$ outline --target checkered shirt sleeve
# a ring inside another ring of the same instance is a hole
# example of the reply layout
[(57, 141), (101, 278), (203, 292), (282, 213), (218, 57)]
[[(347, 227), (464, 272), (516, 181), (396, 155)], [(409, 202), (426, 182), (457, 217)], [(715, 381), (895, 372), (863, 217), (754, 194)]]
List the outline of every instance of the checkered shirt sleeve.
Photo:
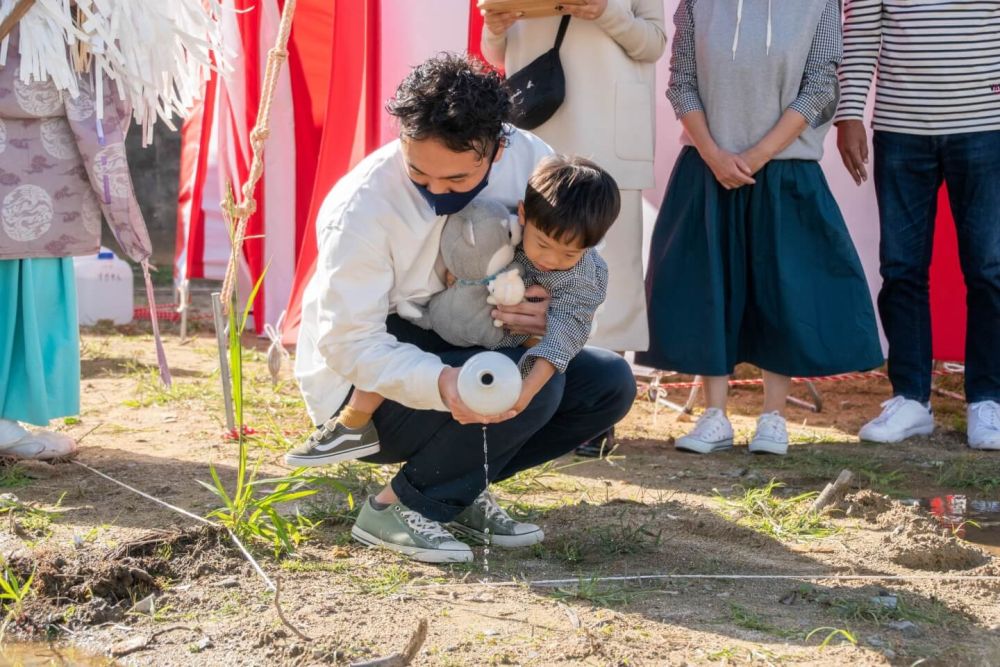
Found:
[(675, 34), (671, 52), (670, 77), (666, 97), (671, 104), (678, 119), (693, 111), (705, 111), (699, 95), (695, 54), (695, 29), (693, 15), (693, 8), (696, 0), (681, 0), (674, 14)]
[(843, 40), (840, 13), (840, 0), (828, 0), (814, 36), (806, 62), (801, 86), (798, 96), (788, 108), (801, 114), (812, 127), (818, 127), (832, 119), (838, 99), (838, 89), (837, 68), (843, 57)]
[[(553, 272), (542, 272), (536, 269), (519, 249), (514, 261), (521, 267), (526, 285), (540, 284), (549, 291), (551, 298), (547, 314), (547, 331), (539, 343), (526, 351), (519, 364), (522, 375), (526, 377), (537, 359), (541, 358), (551, 362), (559, 373), (564, 373), (571, 360), (581, 351), (590, 336), (596, 311), (606, 298), (608, 281), (608, 271), (606, 263), (595, 250), (590, 249), (572, 270)], [(508, 347), (521, 345), (527, 340), (527, 336), (507, 336), (500, 346)]]

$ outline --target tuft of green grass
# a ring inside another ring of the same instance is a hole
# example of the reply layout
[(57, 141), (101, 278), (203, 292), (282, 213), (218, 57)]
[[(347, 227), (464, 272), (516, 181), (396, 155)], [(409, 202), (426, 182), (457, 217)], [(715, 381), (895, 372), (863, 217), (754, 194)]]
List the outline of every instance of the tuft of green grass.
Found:
[(858, 622), (868, 622), (878, 625), (893, 621), (905, 620), (939, 626), (949, 624), (952, 615), (949, 609), (940, 603), (918, 607), (906, 603), (902, 597), (897, 596), (896, 607), (890, 607), (873, 601), (868, 597), (861, 599), (854, 599), (835, 597), (820, 599), (821, 604), (829, 606), (844, 620)]
[(656, 550), (662, 540), (662, 530), (653, 530), (648, 524), (640, 522), (634, 518), (628, 508), (624, 508), (609, 524), (597, 527), (594, 532), (597, 538), (600, 551), (604, 554), (610, 556), (617, 556), (641, 553), (646, 553)]
[(134, 362), (128, 362), (128, 374), (135, 382), (133, 397), (121, 403), (127, 407), (140, 408), (185, 401), (195, 401), (206, 404), (216, 403), (221, 400), (221, 392), (214, 384), (211, 377), (207, 377), (202, 380), (175, 380), (169, 389), (164, 387), (160, 379), (158, 368), (141, 366)]
[(951, 489), (970, 489), (985, 493), (992, 493), (1000, 489), (1000, 460), (993, 458), (979, 458), (971, 456), (960, 456), (943, 463), (937, 473), (935, 481), (939, 486)]
[(388, 477), (380, 466), (356, 461), (349, 461), (338, 465), (311, 478), (313, 485), (319, 488), (319, 493), (307, 502), (304, 511), (305, 516), (313, 520), (323, 520), (326, 525), (345, 525), (353, 523), (367, 497), (377, 492), (387, 484)]
[(623, 556), (656, 552), (662, 540), (662, 531), (639, 519), (633, 506), (624, 507), (612, 518), (607, 521), (584, 527), (579, 530), (551, 535), (545, 542), (534, 547), (534, 555), (540, 558), (557, 561), (568, 564), (576, 564), (591, 560), (599, 561), (616, 560)]
[(512, 501), (504, 503), (505, 508), (510, 516), (516, 520), (524, 522), (533, 522), (543, 517), (547, 514), (563, 507), (567, 504), (561, 501), (549, 502), (544, 503), (530, 502), (520, 499), (516, 499)]
[(709, 654), (708, 654), (707, 658), (712, 661), (733, 660), (737, 658), (740, 654), (738, 649), (731, 647), (727, 647), (722, 649)]
[(779, 498), (774, 492), (785, 485), (772, 479), (768, 484), (760, 488), (744, 489), (742, 496), (730, 499), (723, 496), (715, 489), (716, 500), (724, 517), (738, 524), (782, 541), (820, 539), (833, 535), (838, 531), (821, 515), (811, 512), (809, 506), (811, 502), (818, 494), (814, 492), (803, 493), (789, 498)]
[(0, 578), (0, 604), (7, 613), (0, 628), (0, 642), (1, 644), (8, 624), (12, 619), (20, 616), (25, 601), (31, 593), (31, 588), (35, 574), (34, 570), (23, 582), (9, 565), (5, 563), (3, 572)]
[(519, 497), (524, 495), (554, 490), (549, 482), (556, 476), (555, 470), (556, 466), (552, 460), (539, 466), (522, 471), (507, 479), (494, 484), (495, 488), (503, 491), (508, 494)]
[(807, 634), (805, 638), (806, 641), (810, 640), (813, 636), (825, 632), (829, 632), (819, 646), (820, 649), (826, 648), (833, 641), (839, 637), (853, 645), (857, 645), (857, 638), (850, 629), (843, 629), (832, 627), (820, 627), (814, 629)]
[[(48, 538), (52, 532), (51, 527), (55, 513), (47, 511), (23, 503), (5, 493), (4, 497), (0, 497), (0, 514), (7, 513), (10, 522), (34, 538)], [(56, 504), (56, 508), (60, 507), (62, 499), (62, 495)]]
[(545, 542), (534, 545), (533, 553), (536, 557), (548, 560), (554, 560), (569, 564), (577, 564), (583, 562), (586, 556), (584, 544), (574, 536), (558, 535), (545, 540)]
[(836, 478), (840, 471), (846, 468), (855, 473), (856, 478), (875, 491), (894, 497), (902, 497), (908, 495), (900, 485), (906, 481), (905, 472), (894, 469), (890, 470), (877, 456), (864, 454), (860, 448), (851, 446), (849, 454), (825, 450), (810, 452), (808, 456), (800, 457), (786, 457), (776, 460), (767, 460), (766, 467), (772, 469), (787, 470), (799, 478), (810, 480), (830, 480)]
[(343, 560), (334, 562), (322, 561), (306, 561), (294, 559), (287, 559), (281, 562), (281, 569), (288, 572), (297, 573), (311, 573), (315, 572), (344, 573), (352, 569), (352, 563)]
[(398, 591), (411, 580), (411, 575), (409, 571), (397, 565), (382, 568), (378, 573), (369, 573), (364, 576), (352, 577), (354, 583), (358, 585), (364, 593), (373, 595), (388, 596)]
[(801, 636), (798, 631), (790, 630), (776, 626), (768, 622), (761, 616), (755, 612), (735, 603), (731, 603), (729, 607), (729, 620), (734, 624), (745, 629), (762, 632), (768, 634), (780, 637), (784, 637)]
[(583, 600), (600, 607), (612, 607), (625, 605), (632, 601), (633, 595), (626, 586), (599, 582), (597, 578), (586, 579), (582, 578), (574, 586), (565, 588), (557, 588), (551, 596), (560, 601), (573, 600)]
[(0, 488), (17, 488), (29, 485), (32, 481), (22, 467), (14, 463), (15, 464), (0, 465)]

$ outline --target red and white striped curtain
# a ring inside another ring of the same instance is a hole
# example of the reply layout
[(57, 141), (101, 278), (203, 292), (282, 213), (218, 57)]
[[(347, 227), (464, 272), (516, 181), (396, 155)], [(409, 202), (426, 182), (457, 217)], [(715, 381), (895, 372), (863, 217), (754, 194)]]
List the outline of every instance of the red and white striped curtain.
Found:
[[(327, 94), (332, 63), (335, 3), (325, 0), (298, 0), (289, 49), (288, 66), (281, 72), (271, 122), (271, 134), (265, 149), (265, 173), (256, 192), (257, 210), (250, 220), (242, 260), (243, 283), (255, 283), (267, 266), (267, 273), (255, 304), (255, 327), (261, 332), (265, 322), (276, 323), (287, 305), (308, 223), (321, 140), (327, 119)], [(269, 48), (274, 44), (284, 0), (228, 0), (224, 28), (227, 44), (234, 55), (233, 71), (215, 76), (207, 87), (203, 107), (186, 123), (182, 133), (182, 157), (175, 270), (175, 281), (197, 278), (222, 279), (228, 257), (230, 239), (218, 207), (227, 186), (238, 188), (248, 174), (251, 155), (249, 136), (259, 108), (261, 83)], [(356, 4), (346, 1), (339, 4), (349, 8)]]

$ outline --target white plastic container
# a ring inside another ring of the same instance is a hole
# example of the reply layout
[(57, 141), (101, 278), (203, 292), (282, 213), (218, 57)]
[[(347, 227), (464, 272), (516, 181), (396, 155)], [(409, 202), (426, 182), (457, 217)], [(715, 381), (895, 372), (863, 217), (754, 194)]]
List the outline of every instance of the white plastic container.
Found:
[(133, 319), (134, 303), (134, 286), (132, 269), (126, 262), (116, 257), (112, 251), (102, 247), (98, 254), (78, 257), (74, 258), (74, 266), (78, 305), (79, 324), (86, 326), (94, 325), (101, 320), (109, 320), (118, 325), (130, 323)]
[(460, 371), (457, 383), (460, 397), (467, 407), (484, 416), (492, 416), (501, 414), (511, 409), (519, 398), (522, 386), (522, 379), (517, 365), (503, 354), (491, 351), (487, 351), (475, 355), (465, 362)]

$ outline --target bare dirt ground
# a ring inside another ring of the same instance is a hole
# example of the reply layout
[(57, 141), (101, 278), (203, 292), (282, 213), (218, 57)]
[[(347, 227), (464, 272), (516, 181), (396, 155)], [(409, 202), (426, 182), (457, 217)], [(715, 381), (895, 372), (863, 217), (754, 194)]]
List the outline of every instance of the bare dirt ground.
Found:
[[(7, 639), (51, 640), (124, 665), (220, 665), (349, 664), (400, 652), (423, 617), (430, 630), (415, 665), (777, 665), (1000, 665), (1000, 580), (833, 580), (831, 575), (1000, 576), (1000, 552), (972, 543), (996, 539), (988, 525), (943, 526), (930, 514), (898, 501), (962, 493), (970, 500), (995, 501), (1000, 495), (1000, 456), (972, 452), (963, 445), (964, 407), (954, 399), (934, 399), (940, 430), (934, 437), (893, 446), (860, 445), (853, 434), (887, 396), (887, 384), (875, 379), (822, 385), (824, 412), (792, 408), (793, 446), (787, 458), (751, 458), (744, 446), (711, 458), (682, 455), (670, 443), (691, 424), (642, 400), (619, 428), (620, 446), (606, 459), (591, 461), (569, 457), (500, 485), (496, 493), (513, 513), (543, 525), (547, 538), (538, 548), (516, 551), (491, 550), (487, 574), (481, 549), (471, 567), (429, 567), (357, 545), (348, 536), (353, 509), (344, 490), (358, 503), (392, 474), (392, 469), (355, 463), (319, 470), (321, 493), (299, 502), (297, 510), (320, 523), (293, 557), (275, 560), (265, 544), (253, 547), (267, 574), (281, 582), (281, 607), (308, 640), (297, 637), (278, 620), (273, 595), (222, 533), (148, 501), (72, 463), (8, 465), (0, 471), (0, 491), (16, 496), (1, 518), (0, 545), (9, 562), (4, 579), (22, 581), (34, 571), (31, 593), (7, 627)], [(225, 440), (214, 338), (204, 331), (181, 346), (171, 325), (167, 327), (168, 353), (176, 384), (170, 392), (158, 387), (152, 341), (142, 326), (91, 331), (83, 336), (83, 413), (56, 426), (83, 441), (78, 461), (199, 516), (220, 504), (197, 480), (209, 481), (212, 463), (226, 485), (234, 485), (237, 445)], [(247, 341), (257, 349), (246, 354), (247, 424), (255, 429), (250, 458), (260, 457), (261, 477), (287, 475), (281, 454), (311, 431), (295, 387), (288, 379), (272, 387), (259, 341)], [(857, 474), (851, 495), (827, 518), (809, 519), (797, 495), (821, 490), (844, 467)], [(740, 442), (747, 441), (761, 397), (759, 387), (735, 389), (733, 407)], [(651, 574), (694, 575), (792, 575), (790, 579), (713, 579), (603, 580), (599, 578)], [(134, 604), (153, 594), (151, 614), (133, 611)], [(687, 390), (676, 390), (668, 397), (683, 403)], [(945, 378), (945, 385), (960, 390), (958, 378)], [(535, 587), (525, 581), (564, 581)]]

